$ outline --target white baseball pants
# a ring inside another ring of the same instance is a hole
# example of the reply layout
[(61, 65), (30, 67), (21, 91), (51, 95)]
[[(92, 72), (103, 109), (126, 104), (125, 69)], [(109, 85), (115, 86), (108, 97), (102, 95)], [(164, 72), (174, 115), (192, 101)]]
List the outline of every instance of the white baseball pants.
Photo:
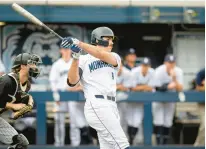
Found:
[(127, 147), (129, 147), (129, 143), (123, 130), (120, 123), (120, 118), (116, 102), (105, 99), (101, 99), (93, 98), (95, 99), (90, 99), (86, 100), (85, 107), (85, 116), (87, 120), (89, 125), (95, 129), (97, 131), (98, 137), (100, 144), (100, 149), (124, 149)]

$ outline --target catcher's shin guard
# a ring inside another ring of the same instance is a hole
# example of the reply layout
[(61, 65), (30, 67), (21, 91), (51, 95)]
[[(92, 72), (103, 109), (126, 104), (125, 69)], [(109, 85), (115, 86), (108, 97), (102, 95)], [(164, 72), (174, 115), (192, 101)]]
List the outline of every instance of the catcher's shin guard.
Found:
[(26, 137), (22, 134), (18, 134), (18, 135), (13, 136), (12, 141), (13, 139), (13, 144), (12, 142), (11, 146), (10, 146), (6, 149), (27, 149), (27, 148), (29, 144), (29, 143)]

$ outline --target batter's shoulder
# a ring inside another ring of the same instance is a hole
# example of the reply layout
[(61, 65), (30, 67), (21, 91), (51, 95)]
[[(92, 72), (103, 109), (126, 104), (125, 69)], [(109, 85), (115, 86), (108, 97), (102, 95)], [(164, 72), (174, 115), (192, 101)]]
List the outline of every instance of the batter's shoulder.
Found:
[(121, 59), (120, 55), (118, 53), (112, 52), (110, 53), (120, 58)]
[(116, 54), (119, 55), (119, 54), (115, 52), (111, 52), (112, 54)]

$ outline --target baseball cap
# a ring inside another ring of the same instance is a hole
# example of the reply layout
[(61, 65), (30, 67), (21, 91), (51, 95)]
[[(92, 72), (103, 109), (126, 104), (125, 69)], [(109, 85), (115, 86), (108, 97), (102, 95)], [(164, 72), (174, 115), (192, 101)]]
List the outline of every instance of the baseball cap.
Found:
[(147, 65), (151, 65), (151, 61), (150, 58), (146, 57), (144, 58), (143, 59), (141, 64)]
[(131, 48), (126, 52), (126, 56), (130, 54), (136, 54), (136, 52), (134, 48)]
[(164, 61), (167, 62), (175, 62), (175, 56), (171, 54), (167, 54), (169, 55), (166, 55)]

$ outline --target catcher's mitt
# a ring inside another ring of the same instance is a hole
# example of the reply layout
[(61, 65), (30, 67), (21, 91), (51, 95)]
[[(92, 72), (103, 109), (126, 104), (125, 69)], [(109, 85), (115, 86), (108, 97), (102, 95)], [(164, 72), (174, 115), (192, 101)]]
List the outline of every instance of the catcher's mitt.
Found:
[(31, 112), (33, 107), (31, 105), (27, 105), (25, 106), (21, 109), (15, 112), (14, 111), (13, 118), (14, 120), (19, 119), (17, 118), (23, 117), (26, 113)]
[(31, 95), (25, 92), (24, 91), (21, 95), (21, 101), (20, 103), (26, 104), (23, 108), (17, 111), (14, 111), (13, 118), (15, 120), (21, 117), (22, 117), (27, 113), (32, 111), (33, 106), (34, 102), (33, 104), (33, 99)]

